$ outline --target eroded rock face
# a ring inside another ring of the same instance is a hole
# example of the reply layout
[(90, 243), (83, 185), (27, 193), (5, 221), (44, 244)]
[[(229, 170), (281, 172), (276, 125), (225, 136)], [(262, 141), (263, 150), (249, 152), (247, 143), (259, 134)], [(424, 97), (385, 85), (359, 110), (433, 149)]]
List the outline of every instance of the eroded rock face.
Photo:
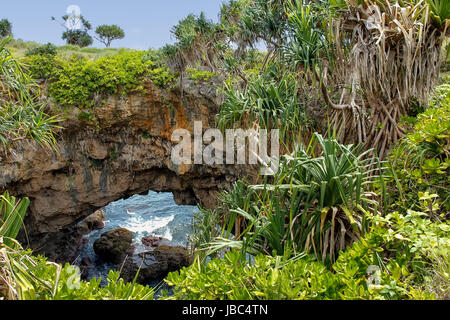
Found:
[(29, 246), (35, 254), (41, 254), (47, 257), (52, 261), (60, 263), (75, 263), (78, 257), (79, 251), (81, 249), (87, 244), (88, 240), (85, 235), (94, 230), (102, 229), (104, 226), (104, 215), (101, 209), (100, 209), (79, 223), (73, 226), (64, 229), (59, 232), (35, 234), (28, 237), (24, 243), (25, 246)]
[(0, 191), (7, 190), (16, 195), (30, 197), (31, 203), (26, 219), (27, 231), (32, 234), (57, 232), (73, 225), (95, 211), (114, 201), (137, 194), (145, 194), (150, 190), (161, 192), (172, 192), (178, 204), (194, 204), (200, 201), (204, 207), (215, 207), (217, 203), (217, 191), (228, 188), (245, 169), (241, 166), (222, 166), (216, 167), (187, 165), (175, 166), (171, 160), (171, 152), (173, 144), (170, 140), (174, 130), (180, 128), (193, 130), (194, 121), (202, 121), (204, 130), (214, 126), (215, 116), (219, 110), (219, 105), (216, 99), (202, 95), (202, 91), (180, 93), (163, 91), (150, 82), (145, 85), (145, 94), (137, 93), (122, 97), (109, 97), (105, 103), (92, 109), (92, 121), (80, 120), (80, 110), (75, 109), (61, 125), (66, 128), (59, 133), (58, 152), (41, 147), (31, 142), (24, 142), (17, 145), (7, 154), (0, 155)]

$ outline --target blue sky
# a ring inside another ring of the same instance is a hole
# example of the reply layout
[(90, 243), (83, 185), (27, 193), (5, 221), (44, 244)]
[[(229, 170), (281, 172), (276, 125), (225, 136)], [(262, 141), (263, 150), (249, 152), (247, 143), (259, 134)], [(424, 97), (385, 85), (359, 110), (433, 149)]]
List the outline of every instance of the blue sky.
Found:
[[(59, 45), (65, 44), (61, 37), (64, 29), (58, 24), (50, 19), (52, 15), (59, 18), (65, 14), (67, 9), (70, 5), (76, 5), (80, 7), (82, 15), (95, 27), (102, 24), (116, 24), (122, 27), (126, 34), (125, 39), (113, 41), (112, 47), (126, 47), (138, 49), (158, 48), (174, 41), (169, 31), (173, 25), (190, 13), (198, 14), (203, 10), (207, 17), (216, 21), (223, 0), (130, 0), (126, 1), (96, 0), (47, 0), (35, 1), (15, 0), (13, 1), (2, 1), (0, 12), (0, 19), (7, 18), (13, 23), (13, 30), (14, 38), (43, 43), (50, 42)], [(92, 46), (96, 47), (104, 46), (96, 40)]]

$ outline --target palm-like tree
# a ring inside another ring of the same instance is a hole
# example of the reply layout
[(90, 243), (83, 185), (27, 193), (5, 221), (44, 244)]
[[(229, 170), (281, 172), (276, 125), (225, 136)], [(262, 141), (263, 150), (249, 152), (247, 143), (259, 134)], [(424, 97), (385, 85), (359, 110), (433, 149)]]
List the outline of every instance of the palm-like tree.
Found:
[(240, 19), (238, 36), (239, 42), (251, 47), (255, 46), (258, 41), (263, 41), (268, 50), (263, 63), (263, 70), (273, 53), (281, 47), (286, 39), (286, 27), (287, 17), (285, 9), (285, 4), (289, 1), (285, 0), (253, 0), (251, 3), (242, 14)]
[[(339, 133), (341, 141), (363, 143), (376, 149), (381, 157), (385, 155), (390, 144), (397, 142), (404, 132), (398, 124), (399, 119), (406, 114), (408, 107), (414, 99), (425, 103), (439, 72), (441, 47), (448, 29), (450, 14), (450, 1), (418, 0), (395, 2), (387, 0), (374, 1), (362, 0), (330, 1), (318, 7), (314, 1), (305, 5), (303, 1), (295, 0), (289, 5), (288, 14), (293, 36), (296, 40), (287, 52), (301, 64), (310, 69), (318, 83), (324, 100), (328, 108), (328, 114), (332, 130)], [(311, 16), (324, 17), (323, 21), (328, 21), (318, 28), (318, 22), (309, 22)]]
[[(303, 252), (310, 252), (323, 261), (334, 262), (341, 250), (361, 237), (368, 229), (368, 218), (377, 212), (378, 202), (374, 193), (370, 192), (370, 188), (377, 182), (381, 182), (380, 176), (375, 173), (381, 171), (376, 158), (367, 156), (371, 150), (363, 151), (362, 146), (342, 145), (334, 138), (330, 137), (325, 140), (320, 134), (316, 134), (308, 147), (302, 145), (291, 154), (284, 156), (273, 182), (261, 185), (247, 186), (242, 183), (236, 183), (234, 189), (222, 195), (219, 208), (219, 212), (225, 219), (222, 235), (202, 247), (209, 255), (226, 248), (240, 249), (251, 254), (272, 254), (274, 250), (279, 254), (289, 252), (296, 254)], [(233, 225), (236, 231), (232, 237)]]
[(198, 65), (208, 67), (211, 72), (215, 72), (217, 68), (215, 59), (217, 54), (217, 51), (214, 45), (221, 38), (216, 24), (206, 18), (203, 11), (198, 17), (192, 14), (188, 15), (185, 19), (181, 20), (171, 31), (177, 39), (176, 44), (165, 49), (170, 56), (171, 64), (183, 72), (186, 67), (195, 67)]

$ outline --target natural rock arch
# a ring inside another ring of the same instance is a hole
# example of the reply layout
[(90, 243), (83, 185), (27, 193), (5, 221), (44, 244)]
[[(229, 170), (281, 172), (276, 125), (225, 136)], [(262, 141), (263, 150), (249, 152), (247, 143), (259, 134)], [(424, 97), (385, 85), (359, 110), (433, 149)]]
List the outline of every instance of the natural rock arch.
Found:
[(219, 110), (219, 104), (211, 91), (203, 89), (181, 94), (160, 89), (148, 81), (144, 93), (134, 93), (124, 97), (109, 97), (106, 103), (93, 108), (90, 121), (80, 120), (80, 110), (74, 109), (72, 113), (62, 125), (65, 129), (61, 131), (57, 146), (58, 152), (40, 147), (31, 142), (24, 142), (16, 145), (0, 160), (0, 190), (8, 190), (18, 196), (30, 197), (31, 203), (26, 220), (26, 228), (29, 233), (34, 234), (59, 231), (79, 221), (91, 213), (111, 202), (137, 194), (146, 193), (150, 190), (161, 192), (173, 192), (176, 202), (180, 204), (193, 204), (200, 202), (206, 207), (216, 206), (217, 191), (229, 187), (239, 174), (236, 167), (176, 166), (170, 160), (172, 144), (170, 140), (172, 132), (178, 128), (184, 128), (192, 131), (194, 121), (202, 121), (204, 129), (214, 126), (215, 116)]

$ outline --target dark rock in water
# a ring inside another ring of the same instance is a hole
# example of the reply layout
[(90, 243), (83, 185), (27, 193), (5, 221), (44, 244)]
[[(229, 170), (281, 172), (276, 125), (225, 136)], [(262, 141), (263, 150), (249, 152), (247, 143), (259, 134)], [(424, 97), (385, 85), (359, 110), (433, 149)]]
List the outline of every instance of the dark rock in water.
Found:
[(133, 250), (132, 241), (133, 233), (128, 230), (123, 228), (119, 228), (105, 233), (98, 239), (94, 243), (93, 247), (96, 254), (102, 259), (106, 261), (118, 264), (122, 262), (126, 255), (131, 255)]
[(85, 257), (81, 260), (80, 264), (81, 266), (85, 266), (88, 267), (92, 265), (92, 261), (87, 257)]
[(137, 278), (137, 282), (144, 285), (153, 280), (164, 278), (169, 272), (173, 272), (188, 266), (193, 262), (187, 248), (179, 246), (175, 247), (172, 246), (162, 245), (150, 252), (146, 252), (135, 255), (126, 260), (122, 269), (121, 277), (128, 282), (133, 281), (139, 269), (139, 274)]
[(143, 237), (141, 241), (144, 245), (148, 247), (155, 248), (161, 245), (161, 240), (167, 240), (161, 237), (151, 236), (145, 236), (147, 237)]
[(87, 281), (89, 278), (89, 270), (92, 266), (92, 262), (88, 257), (84, 257), (81, 261), (79, 265), (79, 266), (81, 273), (81, 279)]

